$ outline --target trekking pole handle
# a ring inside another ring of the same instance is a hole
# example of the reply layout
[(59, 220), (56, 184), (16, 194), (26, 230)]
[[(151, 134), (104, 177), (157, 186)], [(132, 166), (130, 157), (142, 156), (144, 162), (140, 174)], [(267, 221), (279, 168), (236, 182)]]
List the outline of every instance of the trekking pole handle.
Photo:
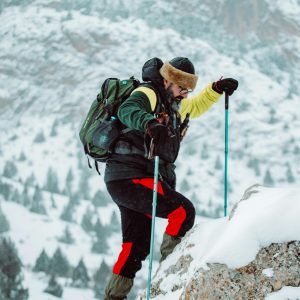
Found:
[(227, 91), (225, 91), (225, 109), (228, 110), (229, 108), (229, 96)]
[(148, 156), (148, 159), (153, 159), (154, 157), (154, 142), (152, 137), (150, 144)]

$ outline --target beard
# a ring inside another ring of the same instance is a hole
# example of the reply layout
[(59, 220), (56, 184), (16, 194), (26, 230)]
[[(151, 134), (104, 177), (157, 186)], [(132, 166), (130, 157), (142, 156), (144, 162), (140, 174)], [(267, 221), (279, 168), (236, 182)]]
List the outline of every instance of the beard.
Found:
[(167, 101), (170, 105), (171, 106), (173, 111), (178, 112), (181, 100), (185, 98), (180, 95), (176, 97), (174, 97), (173, 93), (170, 85), (170, 87), (167, 88), (166, 93), (167, 97)]

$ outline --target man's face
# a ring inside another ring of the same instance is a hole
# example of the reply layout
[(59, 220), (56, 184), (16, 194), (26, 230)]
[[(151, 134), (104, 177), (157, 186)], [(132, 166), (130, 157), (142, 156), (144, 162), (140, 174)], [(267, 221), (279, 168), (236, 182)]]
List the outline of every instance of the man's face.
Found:
[(188, 97), (188, 93), (191, 92), (191, 91), (184, 87), (182, 87), (174, 83), (169, 82), (165, 80), (165, 87), (167, 91), (167, 92), (171, 97), (173, 99), (177, 101), (181, 101), (183, 99)]

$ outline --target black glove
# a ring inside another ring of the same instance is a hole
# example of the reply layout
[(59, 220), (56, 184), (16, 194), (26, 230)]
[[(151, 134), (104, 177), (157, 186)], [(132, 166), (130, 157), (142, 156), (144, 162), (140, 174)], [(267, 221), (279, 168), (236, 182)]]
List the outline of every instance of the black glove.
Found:
[(160, 123), (159, 122), (159, 121), (155, 119), (156, 120), (152, 120), (147, 123), (147, 133), (153, 140), (155, 144), (164, 144), (166, 141), (169, 133), (168, 128), (168, 127)]
[(235, 90), (237, 89), (238, 85), (238, 81), (232, 78), (224, 78), (226, 79), (221, 79), (213, 83), (212, 87), (214, 91), (219, 92), (217, 93), (222, 94), (223, 92), (227, 92), (229, 94), (227, 95), (232, 95)]

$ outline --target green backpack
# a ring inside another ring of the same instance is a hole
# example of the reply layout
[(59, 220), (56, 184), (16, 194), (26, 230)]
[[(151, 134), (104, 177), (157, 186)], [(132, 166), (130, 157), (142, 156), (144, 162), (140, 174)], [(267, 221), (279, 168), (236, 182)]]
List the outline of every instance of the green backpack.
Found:
[[(99, 173), (97, 162), (106, 162), (116, 143), (120, 135), (127, 130), (122, 130), (122, 125), (117, 116), (118, 109), (121, 103), (131, 95), (132, 91), (138, 87), (140, 83), (140, 81), (131, 76), (129, 79), (123, 80), (115, 78), (109, 78), (104, 81), (101, 87), (101, 91), (97, 96), (90, 108), (79, 134), (81, 142), (83, 144), (86, 155), (92, 157), (95, 161), (95, 165), (98, 172)], [(89, 165), (91, 169), (90, 162)]]

